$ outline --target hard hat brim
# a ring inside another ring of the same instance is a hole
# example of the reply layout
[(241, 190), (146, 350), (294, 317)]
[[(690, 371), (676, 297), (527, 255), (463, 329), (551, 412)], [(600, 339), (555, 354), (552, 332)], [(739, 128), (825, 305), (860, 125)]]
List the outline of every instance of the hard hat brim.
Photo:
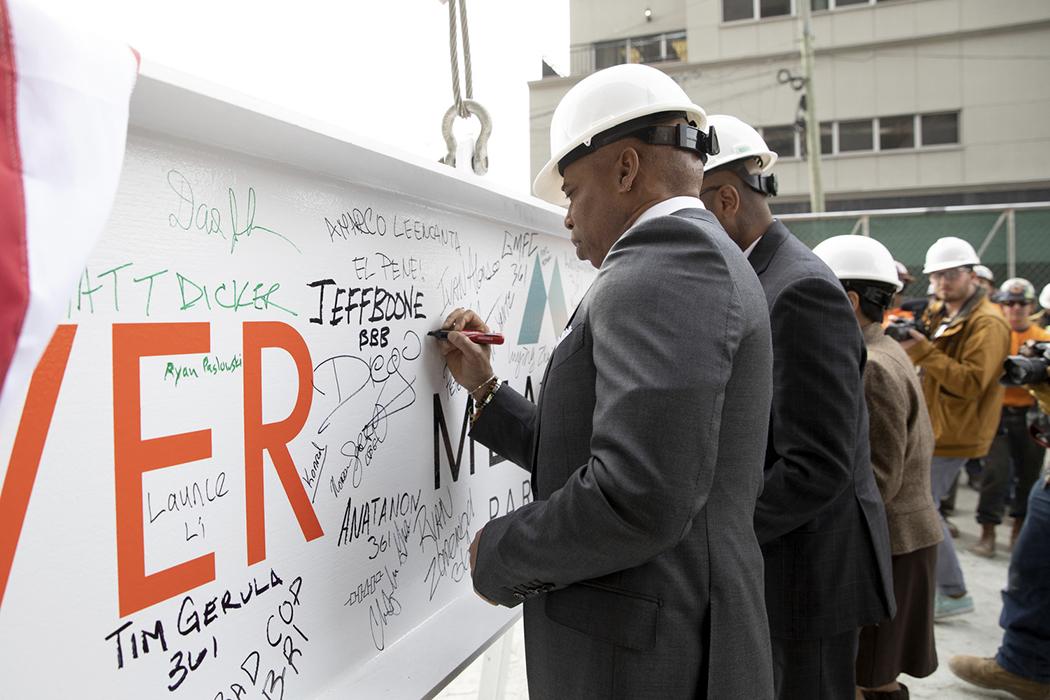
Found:
[(567, 207), (569, 202), (562, 189), (563, 178), (558, 169), (558, 163), (570, 152), (581, 144), (589, 144), (593, 137), (613, 127), (639, 117), (670, 111), (685, 112), (689, 120), (695, 122), (698, 128), (706, 133), (708, 128), (706, 114), (702, 108), (694, 104), (684, 105), (680, 102), (669, 102), (644, 106), (626, 113), (613, 116), (594, 125), (578, 138), (568, 143), (552, 155), (537, 175), (533, 183), (533, 193), (539, 198), (558, 206)]
[(923, 274), (929, 274), (950, 269), (961, 267), (973, 267), (981, 263), (977, 262), (963, 261), (951, 261), (949, 262), (937, 263), (925, 265), (923, 269)]

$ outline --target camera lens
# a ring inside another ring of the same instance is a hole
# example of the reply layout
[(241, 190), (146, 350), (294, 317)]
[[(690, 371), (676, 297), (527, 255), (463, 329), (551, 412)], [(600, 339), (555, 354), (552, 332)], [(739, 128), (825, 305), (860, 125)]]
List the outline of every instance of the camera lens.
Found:
[(1041, 358), (1029, 358), (1021, 356), (1010, 356), (1004, 363), (1004, 370), (1012, 384), (1017, 385), (1033, 384), (1047, 381), (1048, 360)]

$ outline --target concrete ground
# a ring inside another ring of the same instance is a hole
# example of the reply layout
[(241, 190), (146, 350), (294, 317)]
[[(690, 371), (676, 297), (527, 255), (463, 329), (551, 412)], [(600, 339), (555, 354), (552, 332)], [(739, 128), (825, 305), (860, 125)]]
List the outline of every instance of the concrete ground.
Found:
[[(947, 661), (954, 654), (993, 656), (998, 648), (1002, 632), (998, 625), (1001, 602), (1000, 592), (1007, 580), (1009, 524), (1000, 525), (998, 536), (999, 549), (994, 559), (984, 559), (969, 552), (967, 548), (978, 540), (979, 527), (974, 519), (977, 497), (976, 491), (960, 485), (954, 515), (951, 519), (960, 529), (960, 536), (955, 542), (970, 592), (975, 602), (975, 612), (936, 623), (937, 650), (940, 661), (939, 669), (927, 679), (914, 679), (902, 675), (902, 681), (910, 688), (912, 698), (1012, 698), (1010, 694), (976, 688), (955, 677), (948, 668)], [(523, 648), (522, 626), (519, 621), (504, 639), (510, 646), (508, 670), (504, 691), (500, 697), (492, 693), (492, 684), (487, 681), (482, 694), (484, 657), (480, 657), (436, 697), (448, 700), (501, 697), (510, 700), (526, 700), (528, 695)]]

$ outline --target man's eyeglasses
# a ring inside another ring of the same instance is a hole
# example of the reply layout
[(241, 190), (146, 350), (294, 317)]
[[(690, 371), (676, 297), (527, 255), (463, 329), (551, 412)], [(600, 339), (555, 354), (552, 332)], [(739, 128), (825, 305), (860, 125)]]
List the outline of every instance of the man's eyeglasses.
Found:
[(953, 268), (945, 270), (932, 272), (929, 276), (932, 282), (941, 279), (943, 279), (950, 282), (956, 280), (964, 271), (969, 271), (968, 268)]
[(1022, 306), (1026, 306), (1030, 303), (1026, 301), (1013, 300), (1001, 301), (1000, 305), (1005, 307)]

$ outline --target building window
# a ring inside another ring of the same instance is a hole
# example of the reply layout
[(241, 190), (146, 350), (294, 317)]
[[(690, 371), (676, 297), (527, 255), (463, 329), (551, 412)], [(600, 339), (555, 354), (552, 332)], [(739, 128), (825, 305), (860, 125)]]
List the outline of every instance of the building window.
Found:
[(915, 147), (915, 116), (910, 114), (905, 116), (883, 117), (879, 119), (879, 150), (911, 149)]
[(921, 115), (921, 132), (922, 146), (929, 146), (959, 143), (959, 112), (945, 112), (941, 113), (925, 114)]
[[(834, 153), (834, 122), (820, 122), (820, 150), (822, 155), (830, 155)], [(805, 158), (807, 154), (806, 135), (804, 130), (799, 132), (799, 150), (801, 157)]]
[(840, 152), (868, 151), (873, 150), (873, 123), (871, 119), (864, 120), (838, 121), (838, 147)]
[(766, 127), (762, 129), (762, 136), (768, 147), (773, 151), (777, 153), (779, 158), (795, 158), (798, 152), (796, 149), (796, 131), (794, 125), (787, 125), (785, 126), (778, 126)]
[[(911, 150), (948, 145), (959, 144), (959, 111), (914, 115), (899, 115), (879, 118), (820, 122), (820, 146), (822, 155), (829, 156), (840, 154), (880, 151)], [(799, 131), (797, 142), (788, 133), (793, 127), (765, 127), (762, 131), (768, 145), (783, 158), (806, 157), (805, 131)]]
[(822, 154), (830, 154), (834, 152), (834, 141), (833, 137), (834, 127), (834, 122), (821, 122), (820, 129), (820, 146)]
[(687, 51), (687, 36), (685, 31), (667, 33), (665, 36), (666, 48), (664, 60), (671, 61), (684, 61), (688, 60)]
[(793, 11), (793, 0), (722, 0), (723, 12), (723, 22), (760, 18), (765, 18), (791, 15)]
[[(584, 73), (626, 63), (656, 63), (664, 61), (686, 61), (687, 49), (686, 31), (681, 30), (673, 32), (628, 38), (585, 45), (573, 48), (573, 74)], [(593, 60), (593, 64), (585, 65), (589, 59)]]
[(886, 0), (811, 0), (811, 7), (813, 11), (831, 10), (842, 7), (860, 5), (873, 5), (880, 1)]
[(764, 18), (778, 16), (783, 16), (792, 14), (792, 0), (759, 0), (760, 17)]
[(756, 15), (754, 4), (754, 0), (722, 0), (723, 10), (723, 21), (726, 22), (745, 19), (753, 19)]
[(599, 70), (626, 62), (626, 45), (622, 40), (617, 42), (605, 42), (594, 45), (594, 69)]
[(628, 62), (633, 63), (651, 63), (663, 60), (663, 53), (662, 49), (663, 35), (653, 35), (651, 36), (637, 37), (630, 39), (630, 58)]
[[(791, 15), (795, 13), (796, 3), (808, 0), (722, 0), (723, 14), (723, 22)], [(812, 11), (826, 11), (849, 6), (864, 5), (874, 5), (888, 0), (810, 0)]]

